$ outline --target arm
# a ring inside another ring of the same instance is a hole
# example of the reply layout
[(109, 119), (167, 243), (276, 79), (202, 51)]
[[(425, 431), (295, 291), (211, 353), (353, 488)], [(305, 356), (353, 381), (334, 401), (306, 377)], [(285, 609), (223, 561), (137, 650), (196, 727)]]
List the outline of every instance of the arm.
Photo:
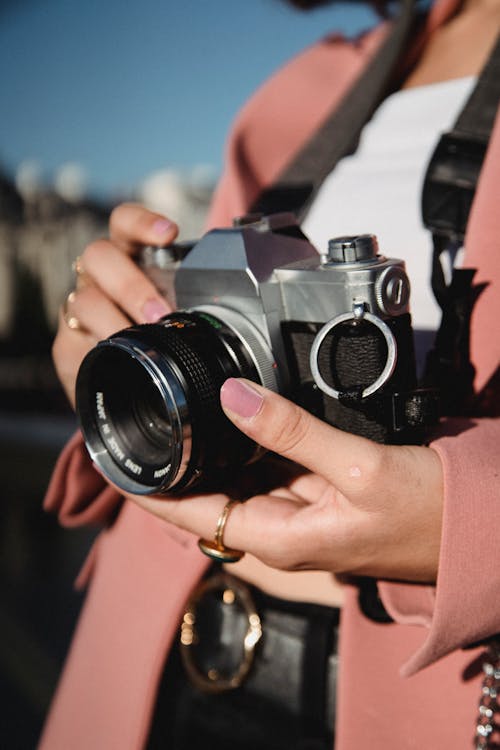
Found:
[(500, 437), (500, 419), (448, 420), (443, 426), (443, 435), (432, 442), (432, 447), (440, 457), (444, 475), (443, 522), (436, 587), (417, 587), (379, 581), (379, 592), (386, 607), (395, 620), (401, 623), (423, 625), (428, 628), (428, 635), (424, 643), (403, 668), (403, 673), (411, 674), (454, 650), (492, 637), (500, 632), (500, 602), (498, 596), (498, 569), (500, 564), (497, 531), (500, 526), (498, 448)]

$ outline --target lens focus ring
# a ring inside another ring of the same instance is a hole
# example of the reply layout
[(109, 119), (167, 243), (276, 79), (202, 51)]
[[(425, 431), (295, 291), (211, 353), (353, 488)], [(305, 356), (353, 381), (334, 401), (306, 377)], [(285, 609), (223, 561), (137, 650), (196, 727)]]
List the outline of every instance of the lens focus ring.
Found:
[(151, 342), (162, 351), (173, 355), (176, 363), (182, 362), (182, 375), (194, 388), (198, 399), (203, 406), (215, 410), (219, 403), (219, 391), (220, 385), (214, 381), (214, 376), (196, 350), (186, 344), (180, 332), (186, 330), (160, 324), (143, 327), (151, 334)]

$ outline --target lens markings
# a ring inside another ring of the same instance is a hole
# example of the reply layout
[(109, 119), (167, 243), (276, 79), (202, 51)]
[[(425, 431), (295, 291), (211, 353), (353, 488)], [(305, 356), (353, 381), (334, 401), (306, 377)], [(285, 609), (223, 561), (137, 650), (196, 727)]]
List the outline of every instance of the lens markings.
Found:
[(96, 392), (96, 406), (98, 417), (103, 420), (107, 419), (106, 418), (106, 413), (104, 407), (104, 394), (101, 392)]
[(154, 473), (154, 479), (158, 479), (163, 477), (164, 476), (169, 472), (171, 468), (171, 464), (168, 464), (168, 465), (164, 467), (161, 469), (156, 470)]
[(132, 461), (131, 459), (127, 458), (125, 462), (125, 466), (136, 475), (140, 475), (142, 472), (142, 467)]

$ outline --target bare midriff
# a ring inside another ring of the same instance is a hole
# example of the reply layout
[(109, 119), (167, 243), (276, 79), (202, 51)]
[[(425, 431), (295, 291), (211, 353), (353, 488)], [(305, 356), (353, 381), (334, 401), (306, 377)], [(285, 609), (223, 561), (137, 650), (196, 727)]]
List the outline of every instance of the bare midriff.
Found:
[(271, 568), (260, 561), (252, 555), (246, 554), (239, 562), (225, 566), (226, 571), (247, 582), (257, 586), (270, 595), (290, 600), (311, 602), (339, 608), (343, 601), (343, 587), (334, 574), (324, 571), (285, 571)]

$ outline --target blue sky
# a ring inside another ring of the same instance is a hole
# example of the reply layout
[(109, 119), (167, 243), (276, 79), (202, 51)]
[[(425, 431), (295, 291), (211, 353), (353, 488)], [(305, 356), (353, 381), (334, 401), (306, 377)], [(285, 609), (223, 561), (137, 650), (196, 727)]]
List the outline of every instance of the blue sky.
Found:
[(341, 29), (350, 35), (367, 24), (367, 11), (356, 4), (328, 7), (304, 15), (285, 6), (278, 0), (143, 0), (134, 3), (121, 0), (5, 0), (0, 5), (0, 63), (3, 105), (0, 120), (0, 165), (11, 175), (22, 161), (33, 159), (40, 163), (47, 180), (64, 162), (77, 161), (86, 168), (92, 193), (104, 195), (124, 190), (154, 170), (169, 167), (186, 171), (199, 164), (211, 165), (216, 173), (220, 170), (225, 133), (237, 109), (266, 76), (297, 51), (329, 31)]

